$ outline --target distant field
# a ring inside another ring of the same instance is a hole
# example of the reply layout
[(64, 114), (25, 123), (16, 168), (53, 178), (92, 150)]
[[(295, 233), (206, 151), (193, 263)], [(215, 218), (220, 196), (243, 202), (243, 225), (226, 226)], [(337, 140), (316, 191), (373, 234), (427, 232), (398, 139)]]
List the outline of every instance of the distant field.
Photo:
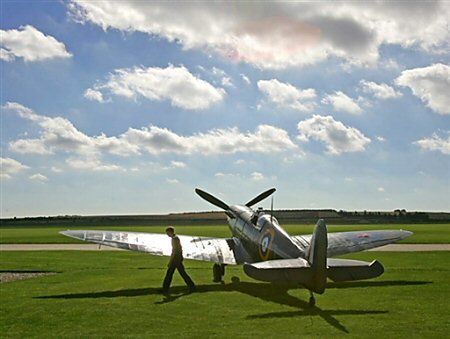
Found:
[[(311, 309), (307, 307), (308, 294), (306, 290), (279, 286), (257, 282), (247, 278), (240, 267), (227, 267), (226, 285), (211, 283), (211, 263), (186, 261), (187, 268), (198, 286), (198, 293), (187, 295), (179, 275), (175, 276), (173, 297), (166, 299), (157, 292), (165, 272), (167, 258), (155, 257), (133, 252), (61, 252), (1, 252), (0, 270), (33, 271), (39, 270), (60, 272), (54, 275), (1, 284), (0, 305), (0, 332), (2, 338), (39, 337), (140, 337), (242, 338), (255, 337), (321, 337), (326, 338), (345, 337), (426, 338), (448, 338), (450, 327), (448, 316), (450, 312), (450, 273), (448, 265), (450, 252), (404, 253), (359, 253), (347, 257), (365, 260), (379, 259), (386, 268), (385, 274), (374, 280), (342, 284), (329, 283), (326, 293), (317, 297), (317, 308)], [(239, 276), (242, 283), (230, 284), (231, 276)]]
[[(414, 232), (414, 235), (402, 241), (402, 243), (450, 243), (450, 224), (377, 224), (370, 225), (328, 225), (329, 232), (334, 232), (360, 230), (389, 229), (402, 229)], [(54, 227), (45, 227), (41, 228), (35, 227), (4, 228), (0, 228), (0, 243), (6, 244), (9, 243), (77, 243), (77, 241), (57, 233), (68, 228)], [(203, 236), (212, 237), (230, 237), (230, 232), (228, 227), (223, 224), (215, 226), (177, 226), (177, 230), (178, 234)], [(75, 227), (71, 229), (92, 229), (115, 230), (134, 231), (154, 233), (163, 233), (166, 226), (109, 226), (95, 227), (86, 226), (84, 227)], [(285, 228), (289, 234), (295, 235), (312, 233), (314, 225), (287, 225)]]

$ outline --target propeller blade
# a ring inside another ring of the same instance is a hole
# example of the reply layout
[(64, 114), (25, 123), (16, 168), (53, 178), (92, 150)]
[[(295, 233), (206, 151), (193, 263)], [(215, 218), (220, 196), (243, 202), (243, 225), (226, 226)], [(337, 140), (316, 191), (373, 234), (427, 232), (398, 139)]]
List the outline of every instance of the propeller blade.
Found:
[(272, 224), (273, 221), (273, 195), (271, 198), (271, 213), (270, 220)]
[(245, 205), (248, 207), (250, 207), (266, 198), (275, 192), (277, 190), (274, 188), (272, 188), (262, 193), (247, 203)]
[(197, 188), (195, 191), (197, 194), (205, 200), (216, 206), (225, 210), (225, 211), (229, 209), (229, 206), (217, 198), (208, 193)]

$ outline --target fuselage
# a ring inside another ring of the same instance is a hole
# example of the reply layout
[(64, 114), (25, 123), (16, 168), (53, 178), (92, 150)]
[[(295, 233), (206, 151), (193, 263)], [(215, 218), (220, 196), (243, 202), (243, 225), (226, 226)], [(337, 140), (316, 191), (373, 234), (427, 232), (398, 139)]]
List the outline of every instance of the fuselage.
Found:
[(243, 244), (251, 257), (256, 261), (263, 261), (275, 259), (305, 258), (305, 249), (300, 247), (294, 243), (289, 235), (279, 224), (276, 218), (266, 213), (255, 211), (246, 206), (238, 205), (229, 206), (231, 213), (227, 213), (229, 226), (233, 236), (239, 239)]

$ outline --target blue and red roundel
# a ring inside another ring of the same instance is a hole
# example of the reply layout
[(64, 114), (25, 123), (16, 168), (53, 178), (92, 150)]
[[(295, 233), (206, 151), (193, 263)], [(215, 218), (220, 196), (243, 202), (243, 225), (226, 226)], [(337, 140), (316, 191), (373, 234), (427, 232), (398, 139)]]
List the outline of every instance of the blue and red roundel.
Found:
[(262, 260), (267, 260), (270, 258), (272, 251), (272, 245), (274, 237), (274, 233), (275, 234), (273, 229), (267, 229), (264, 234), (261, 236), (259, 244), (259, 253)]

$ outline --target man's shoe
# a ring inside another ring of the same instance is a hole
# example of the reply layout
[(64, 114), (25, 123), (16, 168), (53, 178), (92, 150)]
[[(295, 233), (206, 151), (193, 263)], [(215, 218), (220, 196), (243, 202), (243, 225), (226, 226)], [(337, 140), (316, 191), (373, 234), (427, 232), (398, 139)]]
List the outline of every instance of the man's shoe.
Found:
[(162, 289), (158, 289), (158, 293), (159, 292), (162, 294), (167, 295), (169, 294), (169, 290), (164, 288), (160, 288)]

